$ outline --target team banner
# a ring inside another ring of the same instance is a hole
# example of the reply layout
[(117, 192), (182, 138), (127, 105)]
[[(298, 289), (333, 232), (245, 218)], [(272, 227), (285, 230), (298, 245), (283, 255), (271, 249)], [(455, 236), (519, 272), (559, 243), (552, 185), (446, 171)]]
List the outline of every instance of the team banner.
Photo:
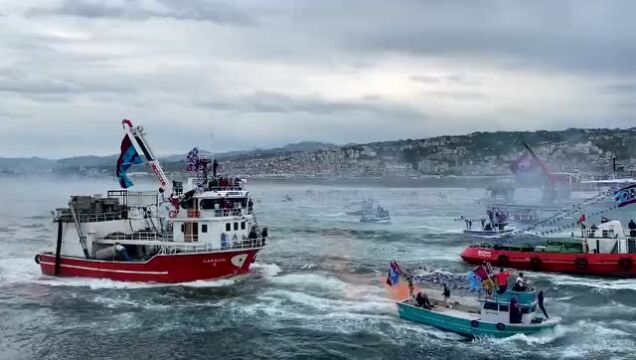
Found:
[(632, 204), (636, 204), (636, 184), (632, 184), (622, 188), (615, 191), (613, 195), (618, 207), (623, 207)]

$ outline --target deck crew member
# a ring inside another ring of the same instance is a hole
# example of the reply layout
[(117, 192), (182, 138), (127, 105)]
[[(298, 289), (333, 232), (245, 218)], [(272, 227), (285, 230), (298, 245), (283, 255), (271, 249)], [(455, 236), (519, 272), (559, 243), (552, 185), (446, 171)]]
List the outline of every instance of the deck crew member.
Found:
[(521, 292), (526, 291), (526, 280), (522, 272), (520, 272), (516, 280), (515, 284), (513, 288), (513, 291), (519, 291)]
[(496, 276), (496, 277), (498, 284), (498, 288), (497, 293), (500, 294), (504, 294), (507, 289), (507, 281), (510, 275), (510, 273), (506, 272), (504, 268), (503, 267), (499, 269), (499, 273)]
[(538, 304), (539, 307), (547, 319), (549, 319), (549, 317), (546, 310), (544, 306), (544, 295), (543, 291), (540, 291), (537, 296)]
[(416, 306), (424, 308), (429, 310), (433, 307), (429, 300), (428, 296), (424, 293), (421, 290), (417, 295), (415, 300), (416, 304)]
[(628, 227), (630, 231), (630, 237), (636, 237), (636, 224), (632, 218), (628, 224)]
[(217, 160), (215, 159), (214, 159), (212, 167), (213, 167), (213, 176), (215, 179), (217, 175), (218, 165), (219, 165)]
[(448, 307), (448, 300), (451, 294), (450, 290), (445, 282), (443, 285), (443, 289), (442, 293), (444, 305), (446, 307)]

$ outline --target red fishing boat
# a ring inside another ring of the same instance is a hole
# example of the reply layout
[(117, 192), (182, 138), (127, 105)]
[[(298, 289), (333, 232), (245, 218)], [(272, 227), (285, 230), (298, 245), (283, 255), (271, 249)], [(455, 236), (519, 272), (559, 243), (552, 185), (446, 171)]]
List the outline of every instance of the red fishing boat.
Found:
[[(210, 172), (210, 160), (200, 158), (195, 148), (189, 155), (189, 170), (196, 174), (185, 183), (168, 180), (148, 144), (142, 126), (134, 127), (129, 120), (123, 120), (125, 135), (121, 145), (121, 154), (117, 164), (117, 174), (123, 190), (108, 191), (106, 196), (72, 196), (67, 208), (57, 209), (54, 219), (56, 234), (54, 251), (38, 253), (34, 260), (40, 265), (43, 275), (74, 276), (130, 281), (171, 283), (223, 278), (247, 273), (257, 254), (266, 245), (267, 229), (259, 227), (253, 212), (253, 202), (241, 179), (218, 176), (215, 161)], [(145, 158), (161, 185), (158, 191), (144, 192), (127, 190), (132, 184), (125, 172), (132, 164), (141, 164)]]
[(501, 266), (538, 271), (559, 272), (591, 275), (625, 277), (636, 277), (636, 232), (632, 230), (626, 234), (620, 222), (615, 220), (602, 223), (589, 229), (582, 229), (580, 237), (564, 240), (556, 240), (548, 241), (542, 245), (527, 246), (519, 245), (488, 244), (472, 245), (465, 249), (461, 254), (462, 259), (468, 263), (479, 264), (487, 262)]

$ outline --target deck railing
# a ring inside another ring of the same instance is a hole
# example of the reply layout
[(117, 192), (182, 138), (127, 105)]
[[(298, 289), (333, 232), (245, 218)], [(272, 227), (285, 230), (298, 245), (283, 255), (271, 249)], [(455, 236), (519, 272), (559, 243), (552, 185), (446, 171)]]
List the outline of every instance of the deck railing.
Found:
[(169, 254), (195, 252), (213, 251), (224, 250), (243, 249), (260, 248), (266, 245), (266, 238), (259, 237), (255, 239), (244, 239), (230, 244), (229, 246), (220, 248), (210, 243), (173, 243), (167, 242), (161, 246), (160, 253), (163, 254)]

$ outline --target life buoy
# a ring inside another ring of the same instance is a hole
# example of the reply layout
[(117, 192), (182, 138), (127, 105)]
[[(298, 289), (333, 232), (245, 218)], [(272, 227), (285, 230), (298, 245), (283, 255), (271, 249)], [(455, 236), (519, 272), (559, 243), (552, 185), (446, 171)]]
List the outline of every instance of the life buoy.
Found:
[(500, 266), (504, 266), (504, 267), (508, 265), (509, 261), (509, 260), (508, 256), (504, 255), (499, 255), (497, 259), (497, 264)]
[(201, 212), (199, 210), (195, 210), (197, 211), (194, 211), (194, 217), (198, 217), (197, 218), (201, 217)]
[(575, 260), (576, 269), (583, 270), (587, 269), (588, 265), (588, 262), (586, 258), (580, 257)]
[(479, 322), (476, 320), (472, 320), (470, 323), (473, 328), (475, 328), (479, 327)]
[(177, 217), (178, 213), (179, 212), (175, 210), (171, 210), (170, 212), (169, 210), (169, 217), (173, 219)]
[(501, 331), (505, 330), (506, 327), (505, 326), (503, 323), (497, 323), (496, 326), (497, 330)]
[(39, 254), (36, 254), (34, 259), (36, 264), (40, 264), (40, 261)]
[(629, 271), (631, 270), (633, 266), (633, 262), (631, 258), (621, 258), (618, 263), (619, 268), (624, 271)]
[(534, 257), (530, 259), (530, 261), (531, 269), (537, 271), (541, 269), (542, 261), (539, 257)]

